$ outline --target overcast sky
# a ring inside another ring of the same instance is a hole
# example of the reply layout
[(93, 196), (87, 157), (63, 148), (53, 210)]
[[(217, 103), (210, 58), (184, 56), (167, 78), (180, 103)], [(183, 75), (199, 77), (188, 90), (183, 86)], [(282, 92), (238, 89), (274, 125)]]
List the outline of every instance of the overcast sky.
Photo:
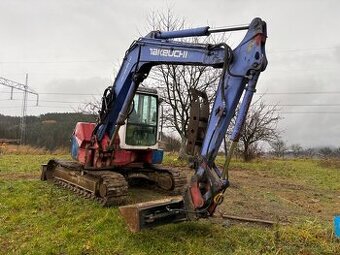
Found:
[[(264, 100), (269, 104), (279, 104), (283, 118), (279, 127), (284, 130), (283, 138), (288, 144), (299, 143), (306, 147), (329, 145), (340, 147), (340, 79), (338, 73), (340, 66), (340, 1), (320, 0), (253, 1), (199, 0), (164, 1), (156, 0), (115, 1), (65, 0), (52, 1), (46, 0), (0, 0), (0, 76), (24, 84), (26, 72), (29, 76), (29, 86), (40, 94), (40, 106), (34, 106), (34, 97), (29, 97), (28, 114), (33, 115), (49, 112), (72, 112), (78, 105), (101, 95), (103, 91), (114, 80), (114, 72), (118, 67), (126, 50), (133, 41), (146, 32), (147, 17), (154, 11), (162, 11), (170, 7), (179, 18), (184, 18), (188, 27), (208, 26), (215, 27), (249, 23), (254, 17), (260, 17), (266, 21), (268, 26), (267, 55), (269, 62), (268, 68), (262, 75), (258, 84), (258, 93), (265, 93)], [(14, 100), (10, 101), (9, 90), (0, 85), (0, 114), (13, 115), (21, 115), (21, 94), (14, 94)], [(240, 35), (234, 31), (228, 42), (232, 47), (238, 44)]]

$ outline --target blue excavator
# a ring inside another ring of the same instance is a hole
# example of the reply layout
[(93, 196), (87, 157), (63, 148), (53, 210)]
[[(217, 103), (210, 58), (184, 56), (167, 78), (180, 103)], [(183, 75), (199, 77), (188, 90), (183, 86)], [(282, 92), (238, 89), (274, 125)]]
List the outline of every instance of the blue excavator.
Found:
[[(148, 184), (174, 195), (182, 195), (172, 198), (138, 204), (121, 206), (120, 210), (132, 231), (163, 224), (212, 216), (217, 206), (222, 203), (224, 193), (229, 184), (227, 172), (231, 156), (240, 136), (252, 99), (260, 73), (264, 71), (267, 65), (265, 46), (267, 35), (266, 23), (258, 17), (245, 26), (237, 26), (214, 29), (207, 26), (203, 27), (173, 31), (153, 31), (133, 42), (127, 51), (118, 74), (113, 84), (104, 91), (101, 108), (96, 123), (77, 123), (71, 141), (71, 154), (74, 161), (51, 160), (42, 167), (41, 180), (50, 180), (79, 194), (96, 200), (105, 206), (127, 204), (129, 183), (139, 180), (146, 180)], [(207, 66), (222, 70), (211, 111), (209, 113), (209, 105), (206, 94), (201, 91), (191, 90), (193, 100), (191, 106), (187, 148), (189, 153), (195, 156), (195, 171), (189, 183), (179, 170), (160, 167), (164, 152), (158, 148), (158, 106), (160, 101), (156, 90), (139, 86), (148, 76), (153, 67), (159, 65), (178, 65)], [(246, 30), (244, 38), (234, 50), (224, 42), (213, 44), (188, 43), (175, 39), (202, 36), (208, 36), (214, 33), (222, 33), (239, 30)], [(230, 137), (231, 143), (223, 170), (217, 167), (214, 160), (233, 117), (237, 118)], [(239, 107), (236, 117), (234, 111)]]

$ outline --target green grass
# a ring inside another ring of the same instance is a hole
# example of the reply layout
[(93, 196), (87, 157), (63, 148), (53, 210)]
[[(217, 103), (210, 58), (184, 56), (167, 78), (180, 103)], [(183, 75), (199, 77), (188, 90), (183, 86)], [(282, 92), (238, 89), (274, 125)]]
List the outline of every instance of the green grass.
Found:
[(316, 186), (317, 188), (331, 190), (340, 190), (340, 169), (338, 168), (323, 166), (319, 160), (301, 159), (297, 159), (295, 160), (258, 160), (253, 162), (247, 163), (239, 161), (233, 161), (230, 166), (231, 168), (250, 169), (258, 171), (264, 172), (273, 176), (282, 177), (297, 180), (302, 182), (311, 186)]
[(5, 182), (0, 182), (2, 196), (0, 206), (2, 213), (0, 220), (0, 243), (1, 251), (5, 253), (38, 254), (79, 254), (83, 253), (120, 254), (262, 254), (275, 254), (278, 250), (283, 254), (296, 254), (301, 251), (314, 254), (335, 254), (335, 249), (340, 246), (331, 241), (331, 227), (316, 220), (308, 220), (293, 226), (268, 229), (262, 227), (246, 226), (234, 226), (227, 228), (205, 221), (185, 223), (160, 227), (135, 234), (130, 233), (126, 227), (116, 208), (102, 208), (93, 202), (77, 198), (70, 192), (56, 188), (48, 183), (36, 181), (16, 181), (15, 183)]
[(188, 166), (188, 162), (185, 160), (178, 159), (178, 155), (174, 153), (165, 153), (165, 156), (163, 160), (163, 165), (175, 167), (186, 167)]
[(51, 155), (0, 155), (0, 175), (6, 173), (35, 173), (40, 171), (40, 168), (42, 164), (46, 163), (52, 158), (60, 158), (69, 159), (71, 158), (67, 155), (53, 155), (51, 158)]
[[(260, 159), (249, 162), (245, 162), (240, 160), (231, 159), (230, 168), (249, 169), (269, 174), (273, 176), (289, 178), (303, 182), (309, 185), (312, 185), (322, 189), (340, 190), (340, 160), (323, 160), (301, 159), (292, 159), (288, 160), (276, 159)], [(183, 167), (187, 166), (187, 162), (183, 160), (179, 160), (176, 154), (166, 154), (164, 164), (179, 167)], [(224, 157), (219, 155), (216, 159), (216, 164), (222, 168), (224, 163)]]
[[(70, 192), (34, 178), (10, 178), (21, 173), (31, 173), (38, 176), (41, 163), (45, 163), (51, 156), (45, 155), (5, 155), (0, 157), (0, 254), (337, 254), (340, 249), (340, 241), (334, 239), (331, 222), (318, 219), (317, 217), (300, 217), (292, 224), (285, 226), (279, 225), (272, 228), (250, 225), (233, 225), (224, 227), (221, 223), (213, 223), (209, 220), (166, 225), (134, 234), (129, 232), (116, 207), (110, 208), (102, 208), (94, 202), (80, 198)], [(251, 169), (274, 176), (294, 179), (311, 184), (320, 189), (336, 189), (340, 182), (338, 169), (319, 166), (317, 161), (275, 161), (269, 160), (250, 163), (234, 162), (232, 167)], [(165, 163), (171, 166), (174, 160), (168, 156)], [(183, 166), (181, 161), (177, 166)]]

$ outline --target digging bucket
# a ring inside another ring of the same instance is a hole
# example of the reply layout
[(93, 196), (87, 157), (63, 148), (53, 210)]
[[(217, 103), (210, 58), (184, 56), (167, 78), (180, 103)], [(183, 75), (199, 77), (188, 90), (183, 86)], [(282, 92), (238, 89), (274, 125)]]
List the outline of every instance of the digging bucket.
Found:
[(161, 225), (178, 222), (185, 221), (187, 216), (183, 210), (184, 206), (182, 196), (178, 196), (176, 197), (168, 198), (164, 199), (151, 201), (135, 204), (118, 207), (122, 216), (127, 224), (131, 232), (138, 232), (146, 228), (150, 228)]

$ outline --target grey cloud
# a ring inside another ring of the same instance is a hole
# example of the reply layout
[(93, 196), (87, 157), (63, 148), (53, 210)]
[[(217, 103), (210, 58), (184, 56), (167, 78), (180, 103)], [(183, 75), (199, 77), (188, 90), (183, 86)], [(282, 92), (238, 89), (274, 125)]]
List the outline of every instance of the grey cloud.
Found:
[[(29, 73), (29, 82), (34, 89), (41, 93), (56, 92), (101, 94), (105, 87), (111, 84), (114, 63), (120, 63), (131, 42), (140, 36), (140, 31), (145, 31), (147, 16), (153, 11), (162, 11), (169, 7), (180, 17), (184, 17), (188, 26), (196, 27), (204, 25), (223, 26), (248, 23), (255, 16), (261, 17), (268, 22), (268, 34), (267, 47), (269, 63), (268, 68), (262, 75), (258, 84), (258, 90), (272, 92), (317, 91), (338, 91), (340, 60), (340, 37), (336, 32), (340, 26), (339, 1), (329, 0), (326, 4), (321, 1), (300, 0), (272, 1), (261, 0), (255, 1), (183, 1), (179, 4), (172, 0), (168, 4), (158, 0), (142, 1), (67, 1), (37, 0), (33, 1), (4, 0), (0, 2), (0, 76), (23, 82), (25, 73)], [(280, 125), (286, 130), (285, 137), (289, 143), (339, 145), (337, 140), (340, 120), (336, 114), (286, 114)], [(315, 104), (340, 102), (340, 94), (307, 96), (295, 95), (269, 95), (264, 97), (269, 103), (292, 104)], [(0, 101), (0, 113), (19, 115), (21, 104), (20, 100), (14, 102)], [(41, 94), (41, 100), (81, 102), (92, 98)], [(326, 108), (300, 107), (284, 107), (284, 111), (340, 111), (340, 107)], [(37, 114), (49, 111), (62, 111), (66, 108), (41, 108), (29, 108), (29, 114)], [(232, 33), (228, 42), (233, 46), (237, 45), (241, 36), (237, 33)], [(48, 103), (52, 106), (68, 106), (68, 104)], [(3, 107), (15, 106), (12, 112)], [(0, 94), (1, 99), (6, 97)]]

